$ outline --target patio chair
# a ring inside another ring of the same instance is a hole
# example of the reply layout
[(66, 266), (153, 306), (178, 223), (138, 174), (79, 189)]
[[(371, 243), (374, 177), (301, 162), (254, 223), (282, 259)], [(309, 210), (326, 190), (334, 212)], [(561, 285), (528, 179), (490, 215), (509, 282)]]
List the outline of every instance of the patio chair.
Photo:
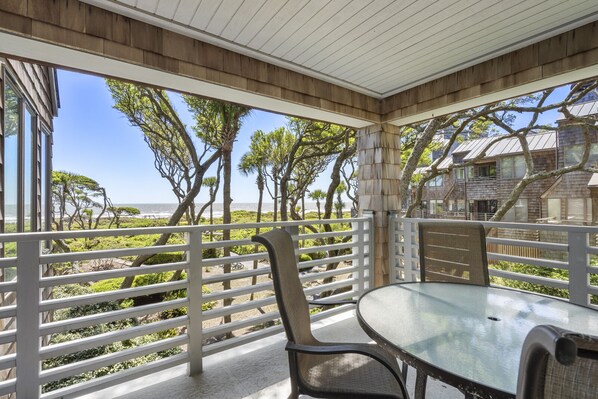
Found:
[(301, 394), (322, 398), (408, 398), (408, 394), (398, 366), (396, 358), (377, 345), (361, 343), (332, 343), (319, 341), (312, 335), (307, 301), (299, 277), (292, 239), (288, 232), (277, 228), (268, 232), (252, 237), (252, 241), (264, 244), (269, 254), (273, 281), (276, 299), (288, 341), (287, 346), (292, 390), (291, 397), (296, 399)]
[(579, 334), (548, 325), (540, 325), (532, 329), (525, 339), (522, 351), (520, 363), (516, 399), (596, 399), (598, 395), (598, 337)]
[(450, 282), (480, 285), (489, 285), (488, 261), (487, 261), (485, 232), (482, 224), (472, 223), (418, 222), (421, 282)]

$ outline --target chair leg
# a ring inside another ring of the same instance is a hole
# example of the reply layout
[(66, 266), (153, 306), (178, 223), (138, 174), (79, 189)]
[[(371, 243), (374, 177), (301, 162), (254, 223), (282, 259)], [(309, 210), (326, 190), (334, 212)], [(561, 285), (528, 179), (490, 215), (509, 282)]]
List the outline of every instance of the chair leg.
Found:
[(415, 399), (425, 399), (426, 386), (427, 380), (427, 375), (424, 373), (418, 370), (416, 374), (415, 395)]

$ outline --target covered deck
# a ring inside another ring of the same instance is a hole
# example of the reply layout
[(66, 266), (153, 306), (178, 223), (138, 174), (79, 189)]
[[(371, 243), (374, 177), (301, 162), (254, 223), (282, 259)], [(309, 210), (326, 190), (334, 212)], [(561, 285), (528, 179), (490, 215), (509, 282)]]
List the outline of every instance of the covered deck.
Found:
[[(413, 279), (418, 275), (414, 224), (392, 216), (399, 211), (400, 141), (399, 126), (555, 86), (598, 76), (598, 3), (592, 0), (405, 2), (337, 2), (256, 0), (200, 2), (159, 0), (8, 0), (0, 2), (0, 55), (228, 101), (270, 111), (349, 126), (358, 131), (360, 217), (342, 222), (352, 224), (343, 247), (352, 251), (337, 261), (345, 263), (346, 270), (323, 271), (319, 276), (303, 276), (304, 282), (325, 280), (306, 289), (307, 296), (346, 286), (355, 298), (371, 287)], [(0, 234), (1, 243), (17, 243), (17, 256), (0, 259), (1, 268), (16, 268), (17, 280), (0, 283), (0, 292), (14, 300), (0, 308), (0, 318), (18, 320), (18, 324), (0, 333), (0, 345), (17, 345), (17, 351), (0, 358), (1, 369), (16, 369), (16, 375), (0, 382), (0, 395), (14, 395), (21, 399), (78, 397), (85, 394), (100, 397), (285, 397), (288, 391), (286, 359), (269, 282), (240, 285), (231, 290), (202, 294), (201, 285), (267, 275), (267, 268), (243, 269), (228, 276), (203, 274), (205, 269), (228, 263), (233, 259), (201, 259), (203, 231), (253, 227), (198, 226), (147, 231), (124, 231)], [(40, 251), (46, 239), (126, 234), (155, 234), (168, 231), (182, 235), (185, 242), (160, 249), (185, 253), (184, 262), (154, 265), (152, 271), (190, 271), (183, 280), (123, 290), (61, 298), (43, 298), (42, 292), (55, 286), (143, 274), (140, 270), (114, 269), (43, 278), (40, 271), (45, 265), (151, 253), (155, 248), (114, 248), (104, 251), (49, 255)], [(493, 277), (540, 284), (566, 291), (572, 302), (595, 309), (598, 287), (588, 282), (598, 273), (589, 261), (598, 254), (595, 240), (596, 228), (504, 224), (496, 228), (549, 229), (563, 234), (565, 242), (544, 243), (495, 238), (494, 245), (528, 246), (564, 256), (559, 260), (496, 254), (496, 260), (520, 261), (543, 267), (569, 270), (569, 280), (531, 276), (506, 270), (493, 270)], [(132, 309), (104, 312), (97, 316), (54, 321), (43, 318), (54, 310), (167, 292), (186, 289), (187, 295), (164, 304), (146, 304)], [(177, 317), (56, 345), (46, 345), (45, 338), (54, 333), (186, 307), (190, 311)], [(46, 359), (174, 328), (182, 333), (142, 346), (64, 366), (41, 370)], [(42, 385), (117, 362), (176, 348), (173, 356), (111, 375), (42, 393)], [(317, 332), (340, 339), (367, 339), (356, 327), (349, 308), (338, 308), (315, 315), (314, 321), (330, 321)], [(203, 310), (202, 304), (265, 291), (266, 295), (254, 301)], [(220, 325), (201, 323), (256, 309), (266, 312)], [(431, 383), (430, 397), (453, 397), (453, 390)], [(220, 340), (223, 335), (257, 326), (252, 332)], [(240, 260), (250, 262), (264, 259), (264, 254), (253, 253)], [(310, 269), (331, 261), (309, 260)], [(274, 225), (295, 230), (300, 222)], [(217, 341), (204, 346), (204, 338), (219, 337)], [(251, 244), (229, 242), (207, 246)]]

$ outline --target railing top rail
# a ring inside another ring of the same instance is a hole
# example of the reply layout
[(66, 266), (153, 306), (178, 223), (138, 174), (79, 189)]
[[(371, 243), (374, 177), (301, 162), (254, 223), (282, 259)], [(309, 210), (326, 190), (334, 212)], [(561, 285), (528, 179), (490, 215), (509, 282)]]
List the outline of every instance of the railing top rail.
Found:
[(396, 218), (404, 220), (411, 223), (437, 221), (435, 222), (452, 223), (480, 223), (489, 228), (502, 228), (517, 229), (532, 230), (555, 231), (579, 233), (598, 233), (598, 226), (581, 226), (562, 224), (546, 224), (530, 223), (508, 222), (497, 222), (473, 220), (438, 219), (420, 218), (403, 218), (397, 215)]
[(57, 231), (47, 232), (18, 233), (0, 234), (0, 242), (11, 242), (38, 241), (58, 239), (67, 239), (93, 237), (120, 236), (127, 235), (142, 235), (172, 233), (184, 233), (196, 231), (202, 232), (214, 230), (231, 229), (245, 229), (279, 227), (310, 225), (334, 224), (369, 221), (369, 217), (356, 217), (358, 218), (336, 219), (289, 221), (233, 224), (202, 225), (182, 226), (168, 226), (137, 228), (89, 230)]

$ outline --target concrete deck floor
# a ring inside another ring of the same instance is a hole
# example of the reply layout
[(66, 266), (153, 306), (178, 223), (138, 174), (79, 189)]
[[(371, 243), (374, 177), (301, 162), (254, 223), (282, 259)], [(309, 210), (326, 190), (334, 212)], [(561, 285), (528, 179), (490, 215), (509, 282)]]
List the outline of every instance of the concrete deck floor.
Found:
[[(113, 387), (84, 396), (85, 399), (105, 399), (109, 398), (130, 399), (160, 399), (164, 398), (175, 399), (200, 398), (229, 399), (287, 398), (290, 392), (290, 387), (287, 358), (284, 348), (286, 340), (282, 333), (244, 346), (209, 356), (204, 359), (204, 372), (200, 375), (190, 377), (186, 375), (186, 365), (176, 367)], [(361, 329), (356, 321), (354, 311), (350, 311), (313, 324), (314, 335), (324, 341), (371, 342), (369, 338)], [(427, 399), (461, 399), (464, 395), (454, 388), (429, 378), (427, 388)], [(407, 384), (411, 397), (414, 391), (415, 372), (410, 368)]]

